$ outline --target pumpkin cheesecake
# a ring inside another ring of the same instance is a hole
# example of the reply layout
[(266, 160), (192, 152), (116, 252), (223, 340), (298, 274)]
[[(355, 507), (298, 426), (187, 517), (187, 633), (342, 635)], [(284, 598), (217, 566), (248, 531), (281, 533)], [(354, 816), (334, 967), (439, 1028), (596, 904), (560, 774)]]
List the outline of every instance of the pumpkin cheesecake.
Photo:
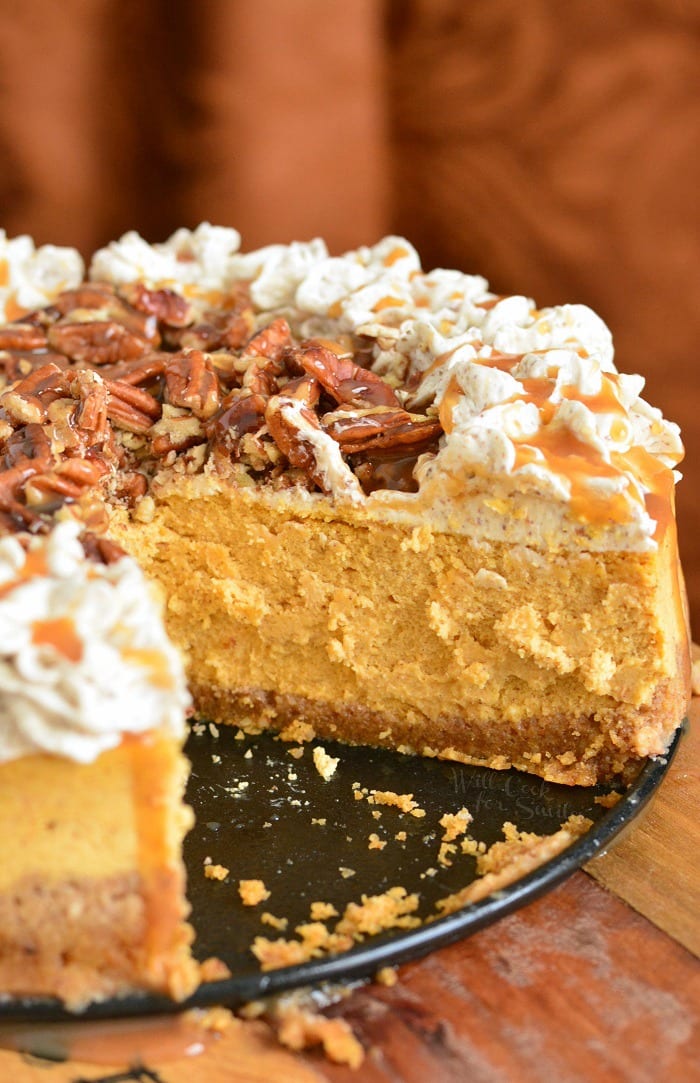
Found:
[(180, 659), (168, 641), (148, 585), (135, 562), (104, 541), (82, 536), (77, 522), (65, 522), (43, 537), (7, 536), (0, 540), (0, 901), (0, 989), (5, 995), (55, 995), (76, 1010), (89, 1001), (145, 989), (181, 998), (195, 987), (198, 969), (190, 956), (181, 843), (191, 817), (181, 800), (189, 767), (181, 751), (188, 699)]
[(204, 225), (152, 246), (131, 232), (94, 255), (86, 282), (69, 256), (54, 258), (74, 280), (19, 319), (15, 310), (37, 254), (6, 255), (6, 305), (12, 318), (0, 333), (5, 483), (1, 515), (7, 530), (38, 530), (55, 517), (72, 517), (121, 544), (165, 590), (167, 631), (185, 656), (197, 712), (217, 721), (377, 745), (504, 768), (512, 765), (554, 781), (589, 784), (633, 771), (642, 758), (663, 753), (685, 710), (688, 691), (688, 632), (673, 509), (673, 493), (682, 449), (677, 428), (641, 398), (643, 378), (616, 372), (610, 330), (583, 304), (538, 309), (530, 298), (493, 295), (483, 277), (445, 270), (424, 271), (411, 244), (397, 237), (332, 258), (319, 240), (241, 253), (237, 231)]

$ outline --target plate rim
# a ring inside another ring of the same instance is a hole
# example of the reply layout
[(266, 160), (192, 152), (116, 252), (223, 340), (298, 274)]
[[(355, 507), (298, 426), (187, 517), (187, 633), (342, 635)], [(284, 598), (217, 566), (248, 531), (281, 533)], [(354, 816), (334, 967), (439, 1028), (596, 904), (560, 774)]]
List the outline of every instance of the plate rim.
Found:
[(69, 1011), (56, 997), (0, 997), (0, 1025), (6, 1022), (74, 1022), (167, 1014), (216, 1005), (235, 1007), (247, 1002), (287, 992), (296, 988), (348, 982), (370, 978), (382, 967), (403, 965), (467, 937), (547, 893), (595, 857), (601, 856), (605, 849), (644, 809), (665, 778), (688, 727), (687, 716), (677, 728), (665, 753), (647, 760), (634, 781), (618, 802), (594, 823), (587, 832), (568, 847), (511, 884), (450, 914), (422, 924), (415, 929), (387, 931), (343, 952), (291, 966), (203, 983), (186, 1001), (176, 1002), (162, 994), (132, 993), (89, 1005), (79, 1013)]

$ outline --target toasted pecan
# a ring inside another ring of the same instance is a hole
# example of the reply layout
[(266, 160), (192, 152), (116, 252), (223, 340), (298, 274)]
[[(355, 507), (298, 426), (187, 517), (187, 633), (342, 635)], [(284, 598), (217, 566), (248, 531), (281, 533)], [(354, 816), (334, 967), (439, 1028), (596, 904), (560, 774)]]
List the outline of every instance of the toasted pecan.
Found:
[(379, 408), (371, 411), (364, 411), (360, 414), (346, 414), (338, 412), (325, 416), (322, 422), (324, 430), (337, 441), (346, 455), (373, 450), (428, 445), (435, 441), (443, 431), (440, 422), (436, 419), (411, 414), (401, 409)]
[(161, 415), (161, 405), (145, 391), (124, 382), (115, 380), (105, 380), (109, 393), (107, 404), (107, 416), (116, 427), (134, 433), (146, 433)]
[(400, 407), (400, 403), (393, 389), (379, 376), (370, 370), (361, 367), (348, 357), (340, 356), (323, 346), (308, 342), (292, 351), (293, 356), (303, 370), (317, 378), (322, 386), (338, 403), (364, 407), (374, 405), (383, 406)]
[(113, 320), (98, 320), (90, 322), (58, 322), (48, 329), (48, 342), (54, 349), (75, 361), (98, 366), (123, 360), (139, 358), (151, 349), (151, 344), (144, 338), (128, 330), (121, 324)]
[(139, 311), (156, 317), (158, 321), (171, 328), (185, 328), (193, 322), (193, 312), (191, 304), (182, 295), (171, 289), (167, 288), (152, 289), (139, 282), (130, 282), (119, 287), (119, 294)]
[(219, 380), (208, 357), (199, 350), (186, 350), (170, 358), (165, 367), (165, 398), (168, 403), (189, 409), (199, 419), (206, 420), (215, 414), (220, 404), (220, 395)]

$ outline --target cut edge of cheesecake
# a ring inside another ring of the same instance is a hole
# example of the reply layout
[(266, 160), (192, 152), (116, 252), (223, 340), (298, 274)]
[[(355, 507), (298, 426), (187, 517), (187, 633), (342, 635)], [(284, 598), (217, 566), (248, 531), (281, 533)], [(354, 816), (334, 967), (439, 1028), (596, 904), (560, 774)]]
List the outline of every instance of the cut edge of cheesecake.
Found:
[(3, 993), (18, 997), (56, 996), (73, 1012), (92, 1002), (148, 990), (182, 1000), (193, 991), (198, 982), (198, 966), (189, 952), (194, 933), (186, 920), (190, 908), (185, 897), (185, 872), (181, 854), (183, 836), (192, 824), (191, 812), (182, 802), (189, 766), (176, 739), (166, 733), (153, 732), (136, 737), (128, 735), (116, 749), (104, 752), (88, 765), (45, 754), (29, 755), (0, 764), (0, 830), (5, 841), (0, 879), (0, 987)]
[(546, 549), (432, 531), (418, 518), (412, 523), (382, 522), (324, 499), (296, 500), (294, 492), (272, 495), (201, 477), (175, 479), (155, 493), (146, 523), (115, 510), (109, 531), (164, 588), (167, 630), (187, 660), (189, 681), (199, 716), (253, 730), (265, 728), (306, 734), (501, 768), (514, 766), (552, 781), (588, 785), (631, 774), (644, 758), (663, 753), (686, 711), (689, 674), (687, 617), (672, 520), (654, 550), (634, 554)]

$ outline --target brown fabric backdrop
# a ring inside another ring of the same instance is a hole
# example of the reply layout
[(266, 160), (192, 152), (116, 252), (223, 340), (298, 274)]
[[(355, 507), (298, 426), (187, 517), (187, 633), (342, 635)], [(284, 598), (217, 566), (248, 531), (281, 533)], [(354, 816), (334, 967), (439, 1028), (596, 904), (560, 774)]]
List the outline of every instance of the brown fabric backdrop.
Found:
[(40, 242), (75, 243), (85, 252), (132, 227), (155, 241), (177, 226), (205, 219), (240, 227), (246, 246), (322, 234), (336, 251), (373, 239), (389, 228), (404, 232), (419, 246), (425, 262), (484, 272), (497, 290), (528, 292), (542, 304), (575, 299), (593, 305), (613, 327), (620, 366), (647, 375), (649, 398), (682, 424), (688, 453), (679, 498), (682, 544), (692, 604), (700, 620), (700, 502), (694, 499), (700, 476), (700, 389), (695, 355), (700, 341), (698, 210), (700, 5), (696, 0), (403, 0), (63, 0), (0, 0), (0, 222), (10, 233), (31, 232)]

